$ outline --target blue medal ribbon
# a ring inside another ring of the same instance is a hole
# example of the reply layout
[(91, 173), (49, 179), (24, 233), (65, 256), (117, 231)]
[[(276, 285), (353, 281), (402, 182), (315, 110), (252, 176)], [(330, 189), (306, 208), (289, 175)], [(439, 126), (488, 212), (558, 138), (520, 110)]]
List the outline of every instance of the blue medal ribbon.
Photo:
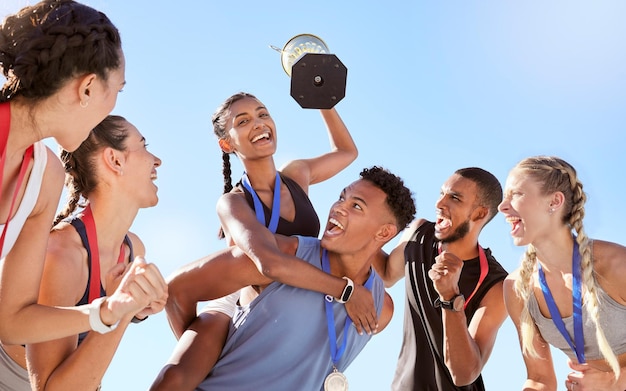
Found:
[(582, 320), (582, 286), (580, 264), (580, 255), (577, 242), (574, 240), (573, 256), (572, 263), (573, 287), (573, 316), (575, 345), (566, 329), (548, 285), (540, 262), (538, 265), (538, 272), (540, 285), (554, 324), (575, 353), (580, 364), (586, 363), (584, 352), (584, 338)]
[[(279, 174), (277, 171), (276, 176), (275, 183), (271, 213), (269, 225), (266, 226), (272, 233), (276, 233), (277, 228), (280, 215), (280, 187), (281, 183)], [(266, 224), (263, 206), (256, 192), (252, 187), (246, 173), (243, 174), (242, 181), (243, 186), (252, 194), (255, 212), (258, 221), (265, 226)]]
[[(343, 333), (342, 343), (338, 348), (337, 343), (337, 339), (332, 301), (325, 299), (325, 305), (329, 337), (331, 357), (334, 366), (336, 367), (341, 357), (345, 351), (347, 343), (347, 337), (349, 328), (352, 322), (349, 316), (346, 316)], [(322, 256), (322, 270), (330, 275), (330, 266), (328, 254), (326, 249), (323, 249)], [(371, 290), (373, 285), (374, 273), (370, 271), (370, 275), (363, 286), (369, 290)]]

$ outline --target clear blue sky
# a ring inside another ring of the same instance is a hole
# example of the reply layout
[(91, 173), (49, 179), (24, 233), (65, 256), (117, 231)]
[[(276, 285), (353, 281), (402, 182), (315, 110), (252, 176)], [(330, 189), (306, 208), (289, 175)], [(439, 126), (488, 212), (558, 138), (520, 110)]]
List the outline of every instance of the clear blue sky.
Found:
[[(267, 105), (277, 124), (279, 146), (275, 161), (280, 165), (294, 158), (317, 156), (328, 149), (328, 139), (318, 111), (301, 109), (289, 94), (289, 79), (281, 68), (279, 55), (267, 45), (282, 46), (290, 37), (304, 32), (319, 35), (348, 68), (347, 97), (336, 106), (360, 148), (359, 159), (337, 177), (311, 188), (310, 195), (322, 220), (343, 186), (356, 179), (363, 166), (382, 165), (404, 178), (415, 194), (419, 216), (432, 219), (440, 185), (457, 168), (480, 165), (504, 182), (509, 169), (524, 157), (540, 154), (558, 155), (576, 166), (588, 196), (586, 226), (589, 236), (624, 243), (621, 225), (625, 187), (623, 180), (626, 114), (626, 3), (622, 1), (542, 1), (506, 2), (491, 0), (478, 2), (386, 1), (343, 2), (324, 0), (314, 2), (280, 1), (253, 2), (203, 1), (89, 0), (85, 3), (105, 12), (121, 31), (127, 62), (127, 84), (114, 111), (132, 121), (147, 138), (152, 151), (164, 160), (158, 176), (160, 203), (154, 208), (141, 211), (132, 229), (145, 241), (149, 260), (158, 264), (163, 274), (224, 246), (216, 237), (218, 226), (214, 205), (222, 190), (221, 155), (211, 130), (210, 115), (226, 96), (243, 89), (256, 95)], [(176, 344), (163, 313), (139, 325), (131, 325), (102, 383), (105, 390), (146, 390)], [(403, 281), (389, 290), (397, 307), (391, 325), (373, 339), (347, 372), (351, 390), (387, 390), (392, 378), (401, 341), (404, 295)], [(520, 389), (526, 375), (512, 323), (508, 319), (500, 331), (492, 356), (483, 373), (488, 390)], [(517, 267), (523, 249), (513, 246), (504, 218), (498, 216), (484, 230), (480, 243), (489, 248), (509, 271)], [(0, 0), (0, 15), (5, 15), (33, 1)], [(564, 354), (554, 353), (561, 388), (568, 370)], [(238, 176), (242, 168), (235, 164), (233, 172)]]

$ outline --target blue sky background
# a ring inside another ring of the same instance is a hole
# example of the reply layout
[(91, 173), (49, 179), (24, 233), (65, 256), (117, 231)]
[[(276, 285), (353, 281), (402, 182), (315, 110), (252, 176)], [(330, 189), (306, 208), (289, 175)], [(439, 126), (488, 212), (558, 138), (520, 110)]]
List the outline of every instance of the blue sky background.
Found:
[[(221, 156), (210, 123), (210, 114), (228, 95), (243, 90), (255, 94), (267, 105), (278, 126), (279, 146), (275, 159), (280, 166), (291, 159), (318, 155), (328, 150), (326, 131), (318, 111), (302, 109), (289, 95), (290, 82), (280, 66), (280, 55), (267, 46), (283, 46), (293, 35), (310, 32), (321, 37), (349, 70), (346, 97), (336, 106), (359, 147), (360, 157), (342, 173), (309, 191), (322, 220), (343, 186), (355, 180), (362, 168), (380, 164), (401, 176), (414, 192), (420, 217), (432, 219), (441, 184), (458, 168), (477, 165), (494, 173), (503, 183), (510, 168), (524, 157), (540, 154), (558, 155), (576, 166), (588, 196), (586, 226), (589, 236), (623, 243), (623, 183), (626, 113), (626, 3), (621, 1), (483, 1), (479, 2), (381, 1), (340, 2), (327, 0), (309, 2), (145, 1), (85, 0), (88, 4), (106, 13), (121, 31), (127, 63), (127, 84), (114, 111), (135, 124), (149, 141), (149, 149), (163, 160), (158, 180), (160, 202), (156, 207), (141, 211), (132, 229), (146, 242), (148, 260), (157, 263), (165, 276), (185, 264), (225, 246), (215, 238), (218, 227), (215, 204), (222, 191)], [(139, 390), (148, 388), (176, 344), (163, 312), (138, 325), (131, 325), (103, 381), (103, 390)], [(404, 281), (389, 289), (397, 307), (390, 326), (373, 339), (347, 372), (351, 390), (388, 390), (401, 343), (404, 302)], [(493, 354), (483, 373), (488, 390), (520, 389), (526, 374), (512, 323), (507, 319), (499, 334)], [(497, 216), (484, 230), (481, 240), (510, 272), (517, 266), (523, 249), (513, 246), (504, 218)], [(0, 15), (12, 13), (33, 0), (1, 0)], [(554, 352), (560, 389), (568, 372), (565, 354)], [(235, 162), (233, 173), (237, 177), (243, 168)]]

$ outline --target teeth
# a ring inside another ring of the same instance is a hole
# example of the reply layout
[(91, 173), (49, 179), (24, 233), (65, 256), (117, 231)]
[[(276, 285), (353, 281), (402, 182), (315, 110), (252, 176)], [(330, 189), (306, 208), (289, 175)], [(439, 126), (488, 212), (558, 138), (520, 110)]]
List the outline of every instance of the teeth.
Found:
[(447, 227), (451, 226), (451, 221), (448, 219), (442, 217), (438, 217), (438, 221), (439, 221), (438, 225), (443, 228), (447, 228)]
[(152, 173), (150, 177), (152, 179), (150, 180), (155, 180), (157, 179), (157, 175), (156, 173)]
[(508, 223), (513, 224), (514, 224), (520, 221), (521, 221), (521, 219), (517, 217), (509, 216), (505, 219)]
[(252, 141), (253, 143), (262, 139), (265, 138), (269, 139), (269, 132), (265, 132), (253, 138)]
[(343, 230), (344, 230), (344, 226), (339, 222), (333, 218), (329, 218), (329, 223), (330, 223), (338, 227)]

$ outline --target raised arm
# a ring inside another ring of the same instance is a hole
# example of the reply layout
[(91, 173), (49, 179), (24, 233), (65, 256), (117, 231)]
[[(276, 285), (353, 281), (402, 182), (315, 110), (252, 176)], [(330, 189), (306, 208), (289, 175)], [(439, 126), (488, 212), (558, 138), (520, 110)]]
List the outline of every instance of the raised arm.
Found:
[[(532, 357), (526, 352), (522, 352), (527, 372), (527, 378), (523, 386), (523, 391), (557, 391), (557, 382), (555, 373), (549, 344), (543, 340), (539, 333), (537, 332), (533, 341), (534, 347), (537, 353), (537, 357)], [(517, 295), (514, 289), (515, 280), (517, 273), (515, 272), (510, 275), (504, 282), (503, 288), (505, 305), (509, 315), (517, 330), (521, 349), (522, 344), (520, 324), (520, 317), (524, 304)]]
[(348, 130), (336, 110), (334, 108), (327, 110), (320, 110), (323, 119), (327, 128), (330, 144), (330, 151), (326, 153), (314, 158), (294, 160), (286, 164), (280, 171), (294, 180), (308, 193), (308, 187), (310, 185), (322, 182), (334, 176), (352, 163), (358, 157), (358, 150)]
[(387, 288), (392, 286), (405, 275), (405, 264), (404, 251), (407, 243), (416, 230), (424, 221), (423, 219), (413, 220), (403, 232), (396, 247), (387, 255), (382, 249), (375, 259), (373, 265), (385, 284)]
[(507, 316), (503, 298), (502, 281), (493, 286), (483, 298), (468, 327), (464, 311), (456, 312), (442, 309), (444, 330), (444, 352), (445, 362), (456, 386), (468, 385), (477, 379), (482, 371), (491, 353), (496, 340), (497, 332)]

